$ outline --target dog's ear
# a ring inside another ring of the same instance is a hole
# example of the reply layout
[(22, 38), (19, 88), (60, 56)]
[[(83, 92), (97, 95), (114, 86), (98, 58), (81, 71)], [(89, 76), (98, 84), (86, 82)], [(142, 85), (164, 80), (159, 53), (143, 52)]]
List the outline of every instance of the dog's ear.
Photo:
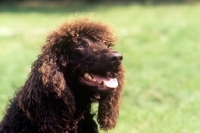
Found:
[[(58, 60), (60, 60), (60, 63), (64, 66), (66, 66), (66, 61), (64, 61), (56, 58), (58, 57), (52, 53), (51, 54), (51, 55), (48, 54), (43, 56), (42, 58), (43, 62), (40, 68), (39, 69), (40, 74), (41, 72), (41, 76), (42, 84), (43, 84), (45, 88), (49, 89), (53, 89), (52, 91), (56, 92), (58, 96), (60, 96), (63, 90), (66, 89), (66, 82), (63, 74), (60, 69), (61, 69), (59, 63), (58, 65)], [(47, 90), (47, 92), (50, 92), (52, 90)], [(59, 58), (63, 58), (62, 56)]]
[(66, 82), (63, 71), (63, 67), (67, 66), (67, 59), (63, 60), (64, 57), (58, 55), (54, 50), (53, 46), (48, 44), (44, 47), (42, 54), (38, 56), (38, 59), (33, 63), (31, 72), (28, 79), (22, 89), (18, 93), (17, 95), (19, 107), (24, 111), (29, 118), (41, 132), (52, 132), (54, 133), (59, 132), (63, 132), (63, 130), (66, 130), (67, 126), (72, 126), (65, 123), (72, 123), (72, 119), (69, 119), (74, 115), (75, 109), (75, 102), (74, 97)]
[(123, 67), (120, 72), (118, 74), (118, 82), (119, 84), (115, 91), (109, 95), (102, 95), (100, 100), (99, 102), (98, 115), (97, 120), (100, 125), (100, 128), (103, 130), (107, 131), (114, 128), (116, 126), (119, 114), (119, 110), (121, 97), (124, 81), (124, 72)]

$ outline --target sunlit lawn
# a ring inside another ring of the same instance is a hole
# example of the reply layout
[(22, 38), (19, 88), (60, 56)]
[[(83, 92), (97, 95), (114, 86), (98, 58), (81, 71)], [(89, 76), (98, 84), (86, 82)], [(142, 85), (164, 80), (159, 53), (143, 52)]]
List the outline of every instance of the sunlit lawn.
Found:
[(115, 48), (124, 55), (124, 65), (126, 69), (126, 84), (124, 91), (119, 121), (117, 127), (110, 133), (196, 133), (200, 132), (200, 43), (200, 4), (190, 5), (162, 5), (158, 6), (148, 5), (126, 4), (121, 5), (117, 4), (113, 5), (109, 4), (87, 5), (78, 3), (73, 5), (61, 4), (41, 4), (33, 3), (29, 5), (17, 6), (0, 6), (0, 120), (5, 112), (5, 107), (17, 88), (23, 85), (30, 71), (31, 64), (37, 57), (40, 51), (40, 47), (44, 44), (46, 36), (50, 30), (55, 28), (58, 23), (64, 18), (74, 14), (85, 15), (89, 13), (93, 13), (93, 19), (103, 20), (111, 24), (115, 27), (119, 40)]

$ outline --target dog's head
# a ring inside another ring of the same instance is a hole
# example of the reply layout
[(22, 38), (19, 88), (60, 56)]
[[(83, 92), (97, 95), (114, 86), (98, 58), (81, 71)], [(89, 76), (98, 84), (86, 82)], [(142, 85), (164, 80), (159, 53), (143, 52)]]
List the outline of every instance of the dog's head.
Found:
[(92, 38), (81, 36), (76, 38), (76, 40), (71, 42), (70, 45), (70, 51), (68, 61), (68, 68), (71, 73), (71, 77), (76, 78), (80, 84), (87, 86), (91, 90), (104, 93), (108, 93), (114, 91), (118, 86), (118, 82), (117, 78), (120, 78), (118, 74), (118, 73), (121, 69), (121, 64), (123, 57), (120, 53), (111, 49), (112, 44), (109, 44), (103, 40), (95, 40)]
[(115, 127), (117, 121), (119, 104), (123, 83), (123, 71), (122, 62), (123, 56), (118, 52), (111, 49), (115, 44), (116, 39), (110, 26), (105, 24), (101, 22), (92, 21), (87, 18), (81, 18), (64, 22), (58, 30), (52, 32), (47, 38), (47, 42), (42, 49), (42, 53), (39, 57), (43, 61), (39, 70), (42, 75), (41, 77), (43, 82), (44, 86), (53, 88), (52, 89), (56, 92), (58, 96), (62, 96), (64, 91), (70, 93), (69, 84), (75, 84), (79, 86), (83, 86), (91, 91), (100, 93), (102, 96), (99, 101), (99, 105), (98, 120), (101, 129), (107, 130)]

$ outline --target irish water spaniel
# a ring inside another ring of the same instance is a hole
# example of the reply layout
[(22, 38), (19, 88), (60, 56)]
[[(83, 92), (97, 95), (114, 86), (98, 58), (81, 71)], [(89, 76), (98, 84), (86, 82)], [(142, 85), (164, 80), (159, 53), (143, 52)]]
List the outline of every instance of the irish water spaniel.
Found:
[[(0, 133), (98, 133), (99, 129), (107, 131), (114, 128), (116, 125), (119, 113), (119, 107), (122, 89), (123, 87), (124, 71), (121, 63), (123, 58), (121, 54), (111, 49), (114, 46), (116, 39), (110, 26), (102, 22), (92, 20), (86, 17), (67, 20), (56, 30), (51, 32), (47, 37), (45, 45), (42, 47), (42, 51), (37, 60), (33, 64), (28, 78), (23, 87), (17, 92), (15, 97), (11, 100), (4, 117), (0, 125)], [(93, 103), (98, 103), (98, 111), (91, 108)], [(97, 121), (93, 120), (96, 115)]]

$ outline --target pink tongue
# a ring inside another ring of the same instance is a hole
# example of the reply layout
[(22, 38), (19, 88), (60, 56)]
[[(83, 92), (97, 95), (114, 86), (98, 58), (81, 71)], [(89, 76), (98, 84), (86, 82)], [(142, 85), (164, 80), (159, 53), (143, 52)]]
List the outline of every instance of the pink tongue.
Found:
[(118, 82), (116, 78), (110, 78), (109, 76), (105, 76), (105, 77), (94, 74), (89, 74), (94, 78), (95, 78), (98, 83), (101, 84), (103, 81), (105, 85), (105, 86), (109, 88), (116, 88), (118, 86)]

